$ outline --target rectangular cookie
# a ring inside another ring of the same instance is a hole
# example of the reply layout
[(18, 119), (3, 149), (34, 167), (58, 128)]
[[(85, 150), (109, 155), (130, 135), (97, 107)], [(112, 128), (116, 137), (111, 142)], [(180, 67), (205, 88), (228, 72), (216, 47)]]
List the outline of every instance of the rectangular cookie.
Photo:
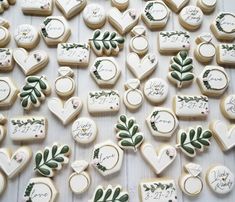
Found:
[(216, 59), (218, 64), (221, 65), (235, 66), (235, 44), (221, 44), (217, 46), (216, 55)]

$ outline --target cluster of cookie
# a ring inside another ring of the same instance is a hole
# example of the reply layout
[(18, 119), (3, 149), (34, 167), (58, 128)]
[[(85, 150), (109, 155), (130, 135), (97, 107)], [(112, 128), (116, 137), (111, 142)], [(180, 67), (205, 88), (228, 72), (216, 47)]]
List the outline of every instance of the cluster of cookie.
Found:
[[(65, 17), (61, 16), (50, 16), (53, 11), (53, 0), (23, 0), (21, 7), (24, 14), (49, 16), (43, 20), (39, 33), (34, 26), (27, 24), (19, 25), (14, 32), (14, 38), (19, 49), (3, 48), (9, 43), (11, 36), (8, 30), (9, 24), (6, 19), (0, 18), (0, 71), (6, 72), (12, 70), (16, 62), (26, 76), (25, 83), (20, 92), (12, 79), (8, 77), (0, 77), (0, 108), (9, 107), (13, 104), (18, 96), (21, 101), (21, 105), (24, 110), (29, 110), (40, 106), (45, 98), (51, 94), (51, 87), (45, 75), (38, 76), (34, 75), (48, 64), (49, 58), (47, 52), (42, 50), (30, 51), (38, 45), (41, 36), (48, 46), (57, 46), (57, 59), (60, 66), (58, 70), (59, 75), (54, 82), (55, 91), (58, 96), (49, 99), (48, 108), (65, 126), (78, 116), (83, 106), (83, 102), (79, 97), (73, 96), (76, 88), (73, 70), (68, 66), (83, 67), (89, 65), (91, 48), (97, 57), (90, 69), (90, 75), (99, 87), (104, 87), (109, 89), (88, 92), (87, 99), (87, 110), (92, 115), (114, 113), (120, 111), (121, 97), (118, 91), (112, 89), (120, 76), (121, 69), (113, 56), (117, 56), (124, 46), (125, 39), (123, 35), (131, 33), (129, 48), (130, 52), (127, 56), (126, 63), (135, 78), (126, 81), (123, 103), (131, 111), (136, 110), (142, 106), (145, 97), (153, 106), (163, 103), (167, 98), (169, 87), (168, 83), (162, 78), (151, 78), (146, 81), (142, 92), (140, 88), (141, 82), (149, 77), (156, 70), (158, 63), (157, 53), (149, 53), (149, 44), (145, 26), (138, 24), (140, 17), (136, 9), (128, 9), (129, 0), (112, 0), (113, 7), (108, 13), (108, 18), (104, 8), (98, 4), (87, 4), (87, 0), (55, 0), (56, 4)], [(197, 79), (202, 95), (176, 95), (173, 100), (173, 109), (156, 106), (146, 120), (151, 135), (166, 139), (171, 137), (176, 131), (179, 125), (178, 119), (199, 118), (206, 118), (209, 113), (209, 97), (217, 97), (223, 95), (229, 86), (229, 77), (223, 67), (208, 65), (215, 57), (218, 64), (223, 66), (235, 66), (235, 45), (227, 42), (235, 40), (235, 15), (228, 12), (223, 12), (218, 14), (211, 26), (211, 31), (218, 40), (224, 40), (229, 41), (215, 47), (211, 33), (203, 33), (196, 38), (195, 58), (200, 62), (207, 65)], [(134, 118), (121, 115), (115, 127), (118, 144), (108, 141), (95, 145), (92, 154), (92, 160), (90, 164), (103, 176), (114, 174), (121, 169), (125, 149), (131, 149), (137, 152), (139, 147), (143, 157), (158, 176), (177, 158), (177, 150), (181, 151), (188, 157), (194, 158), (198, 151), (202, 152), (211, 145), (210, 139), (213, 135), (225, 152), (235, 146), (234, 126), (230, 130), (223, 121), (216, 121), (211, 123), (209, 129), (204, 129), (200, 126), (186, 130), (179, 130), (177, 136), (177, 145), (173, 146), (169, 145), (163, 147), (156, 152), (152, 144), (145, 142), (144, 136)], [(171, 10), (179, 14), (179, 22), (186, 30), (197, 30), (203, 22), (204, 13), (208, 14), (216, 8), (216, 0), (197, 0), (197, 6), (187, 5), (190, 0), (150, 0), (144, 6), (141, 18), (148, 28), (152, 30), (161, 29), (165, 27), (170, 16)], [(55, 144), (36, 153), (34, 158), (35, 166), (34, 170), (43, 177), (33, 178), (29, 181), (24, 194), (25, 201), (55, 202), (58, 192), (50, 178), (68, 162), (71, 149), (67, 144)], [(178, 88), (187, 87), (193, 83), (196, 77), (194, 73), (193, 58), (189, 56), (190, 44), (190, 32), (177, 30), (179, 31), (159, 31), (158, 36), (158, 49), (161, 54), (176, 54), (170, 60), (168, 80)], [(32, 141), (45, 139), (47, 131), (47, 118), (39, 116), (26, 116), (9, 118), (9, 133), (12, 141)], [(177, 193), (174, 179), (156, 178), (148, 181), (144, 180), (139, 185), (140, 198), (142, 202), (177, 201)], [(0, 149), (0, 168), (8, 178), (13, 178), (23, 169), (32, 157), (31, 147), (22, 146), (13, 155), (9, 150), (4, 148)], [(226, 167), (221, 165), (209, 168), (206, 177), (207, 183), (212, 190), (219, 194), (226, 194), (232, 190), (235, 182), (233, 173)], [(195, 196), (201, 192), (203, 187), (203, 181), (200, 176), (202, 169), (198, 164), (190, 163), (185, 165), (186, 172), (179, 179), (179, 186), (186, 195)], [(96, 124), (91, 118), (81, 117), (76, 119), (72, 125), (72, 136), (75, 141), (81, 144), (88, 144), (94, 141), (98, 132)], [(91, 178), (87, 170), (89, 163), (83, 160), (74, 162), (71, 166), (74, 171), (69, 178), (69, 186), (74, 193), (80, 194), (88, 190), (91, 183)], [(66, 42), (71, 34), (71, 29), (67, 20), (81, 12), (85, 23), (90, 29), (95, 29), (90, 39), (86, 43)], [(90, 202), (129, 201), (129, 194), (121, 190), (121, 186), (110, 186), (105, 187), (98, 186)], [(221, 110), (225, 117), (231, 120), (235, 119), (235, 95), (230, 95), (221, 100)], [(4, 138), (6, 131), (6, 118), (0, 114), (0, 141)], [(116, 31), (104, 31), (100, 30), (106, 22), (107, 18)], [(5, 176), (0, 171), (0, 195), (4, 190), (6, 183)], [(6, 0), (0, 2), (0, 12), (8, 5)]]

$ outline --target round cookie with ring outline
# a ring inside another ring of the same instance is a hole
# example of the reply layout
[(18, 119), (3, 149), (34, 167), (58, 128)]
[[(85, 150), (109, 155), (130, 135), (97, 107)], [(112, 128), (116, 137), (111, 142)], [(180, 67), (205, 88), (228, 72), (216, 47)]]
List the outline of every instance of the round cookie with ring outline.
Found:
[(85, 23), (89, 28), (93, 29), (97, 29), (103, 27), (106, 21), (106, 14), (105, 10), (102, 6), (98, 4), (93, 3), (88, 5), (87, 5), (83, 11), (83, 18)]
[(74, 121), (74, 122), (72, 126), (72, 136), (75, 141), (82, 144), (88, 144), (94, 141), (97, 135), (98, 131), (96, 124), (92, 119), (85, 117), (81, 117)]
[(193, 6), (185, 6), (181, 11), (179, 15), (179, 21), (180, 23), (185, 29), (190, 30), (194, 30), (198, 29), (201, 25), (203, 21), (203, 13), (199, 7)]
[(73, 70), (69, 67), (65, 66), (61, 67), (60, 67), (58, 71), (60, 76), (56, 79), (55, 84), (55, 90), (58, 95), (62, 97), (67, 97), (73, 94), (75, 90), (75, 82), (73, 78), (72, 78), (74, 74)]
[(185, 172), (180, 176), (179, 181), (179, 185), (181, 189), (186, 195), (193, 196), (200, 194), (203, 188), (203, 182), (200, 176), (201, 171), (202, 173), (202, 168), (200, 165), (193, 163), (189, 163), (184, 166), (186, 173)]

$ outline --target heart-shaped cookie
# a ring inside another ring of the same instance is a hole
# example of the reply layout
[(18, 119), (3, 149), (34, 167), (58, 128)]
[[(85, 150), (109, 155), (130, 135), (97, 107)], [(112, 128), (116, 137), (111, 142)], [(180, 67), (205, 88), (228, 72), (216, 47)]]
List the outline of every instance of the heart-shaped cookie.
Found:
[(49, 110), (59, 119), (62, 121), (63, 125), (65, 125), (67, 124), (79, 114), (82, 108), (82, 102), (80, 98), (78, 97), (72, 97), (69, 99), (64, 103), (59, 99), (57, 98), (53, 98), (49, 100), (48, 105)]
[(147, 162), (152, 167), (156, 174), (159, 174), (165, 169), (175, 160), (177, 153), (176, 149), (172, 146), (168, 145), (164, 146), (159, 152), (156, 152), (154, 148), (151, 144), (147, 143), (146, 143), (141, 146), (141, 152), (144, 158)]
[(227, 126), (224, 122), (220, 121), (216, 121), (212, 123), (211, 122), (210, 127), (211, 131), (212, 129), (213, 135), (218, 142), (220, 146), (221, 146), (223, 151), (226, 151), (234, 147), (235, 147), (235, 125), (232, 125), (229, 129)]
[(157, 57), (156, 54), (147, 54), (141, 59), (137, 54), (132, 52), (133, 53), (129, 53), (127, 57), (127, 65), (130, 70), (134, 75), (134, 76), (140, 80), (142, 80), (148, 76), (155, 70), (158, 63)]
[(44, 51), (40, 50), (38, 50), (28, 53), (25, 49), (21, 48), (18, 48), (13, 51), (13, 55), (14, 59), (19, 66), (20, 66), (23, 71), (25, 75), (30, 75), (41, 69), (46, 66), (49, 60), (48, 54)]
[(112, 8), (109, 13), (109, 21), (113, 27), (117, 29), (118, 32), (122, 35), (123, 35), (130, 31), (138, 22), (139, 17), (137, 14), (137, 13), (136, 9), (129, 9), (122, 13), (116, 8)]
[(18, 174), (26, 165), (28, 163), (32, 156), (32, 152), (30, 148), (28, 147), (20, 147), (12, 156), (10, 150), (5, 148), (1, 149), (0, 150), (0, 167), (8, 177), (8, 178), (12, 178)]
[(57, 0), (55, 1), (57, 6), (63, 13), (66, 17), (66, 18), (70, 18), (74, 16), (80, 12), (86, 5), (87, 4), (87, 0)]

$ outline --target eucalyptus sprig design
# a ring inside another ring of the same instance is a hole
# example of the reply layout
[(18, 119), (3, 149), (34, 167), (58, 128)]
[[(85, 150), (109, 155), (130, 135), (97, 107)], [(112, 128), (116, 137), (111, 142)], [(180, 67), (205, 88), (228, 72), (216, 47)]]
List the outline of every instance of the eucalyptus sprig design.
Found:
[(228, 51), (233, 51), (231, 50), (235, 51), (235, 44), (227, 45), (229, 44), (222, 44), (222, 49), (224, 49)]
[(143, 185), (143, 186), (145, 189), (145, 191), (149, 191), (153, 193), (158, 190), (168, 190), (172, 189), (170, 190), (175, 190), (175, 188), (173, 184), (172, 183), (168, 184), (164, 184), (160, 182), (158, 183), (154, 183), (149, 186), (146, 184)]
[(116, 92), (112, 90), (108, 92), (107, 91), (103, 91), (95, 92), (94, 93), (90, 92), (89, 94), (91, 98), (100, 99), (98, 98), (103, 97), (118, 96), (119, 98), (119, 94)]
[(49, 85), (47, 81), (45, 76), (30, 76), (26, 78), (26, 83), (22, 89), (19, 95), (19, 96), (21, 100), (21, 104), (24, 109), (30, 109), (32, 105), (36, 107), (40, 105), (40, 101), (44, 99), (46, 95), (50, 93), (51, 90)]
[(196, 150), (197, 150), (203, 151), (205, 146), (206, 147), (210, 146), (210, 139), (212, 135), (212, 132), (209, 130), (203, 130), (201, 126), (198, 126), (196, 129), (192, 128), (190, 128), (188, 133), (182, 130), (179, 131), (178, 136), (178, 145), (176, 145), (177, 147), (181, 149), (181, 151), (185, 153), (187, 156), (192, 157), (196, 156)]
[(100, 186), (97, 188), (93, 197), (89, 202), (128, 202), (129, 200), (129, 196), (127, 192), (125, 192), (121, 191), (121, 187), (119, 186), (114, 187), (114, 188), (110, 185), (105, 189), (101, 186)]
[(30, 196), (33, 188), (35, 184), (36, 183), (29, 183), (27, 187), (26, 188), (24, 195), (24, 197), (28, 197), (27, 198), (26, 202), (32, 202), (32, 200)]
[(178, 88), (180, 88), (189, 83), (193, 82), (195, 76), (194, 75), (192, 72), (193, 68), (193, 61), (191, 57), (188, 57), (188, 53), (185, 51), (180, 51), (177, 55), (177, 56), (172, 57), (171, 61), (170, 72), (169, 71), (168, 77), (170, 80), (171, 81), (176, 84)]
[(63, 49), (66, 49), (67, 51), (71, 49), (81, 48), (84, 49), (88, 50), (88, 47), (84, 44), (85, 45), (74, 43), (69, 44), (71, 43), (64, 43), (66, 44), (61, 44)]
[(189, 96), (191, 97), (187, 96), (189, 97), (183, 96), (178, 96), (178, 102), (186, 102), (186, 103), (194, 101), (197, 102), (203, 101), (204, 102), (208, 102), (208, 98), (205, 96), (199, 96), (201, 97), (197, 96)]
[(13, 120), (10, 122), (14, 125), (18, 125), (16, 126), (21, 127), (29, 124), (31, 125), (36, 124), (45, 125), (45, 121), (43, 119), (37, 120), (39, 119), (31, 118), (33, 119), (28, 119), (25, 121), (17, 120)]
[(123, 37), (119, 36), (118, 35), (116, 32), (111, 32), (107, 31), (103, 33), (102, 34), (100, 30), (96, 30), (93, 34), (93, 36), (89, 41), (91, 45), (91, 46), (95, 52), (95, 53), (99, 53), (99, 55), (102, 55), (104, 52), (106, 55), (110, 55), (113, 53), (119, 52), (119, 49), (123, 47), (124, 41), (125, 41)]
[(117, 135), (116, 135), (119, 140), (119, 142), (118, 143), (121, 148), (126, 149), (132, 149), (137, 152), (137, 148), (140, 146), (144, 139), (143, 133), (139, 132), (139, 127), (136, 123), (135, 119), (134, 118), (130, 118), (128, 119), (125, 115), (121, 115), (119, 118), (118, 124), (116, 124), (116, 128), (118, 131)]
[(174, 31), (170, 32), (160, 32), (160, 35), (164, 37), (168, 37), (169, 38), (173, 36), (181, 36), (182, 35), (187, 38), (190, 38), (189, 34), (187, 32), (181, 31)]
[(70, 151), (70, 149), (68, 145), (63, 145), (59, 146), (56, 144), (55, 144), (50, 148), (48, 147), (46, 148), (42, 151), (38, 151), (35, 156), (35, 166), (34, 170), (38, 172), (42, 175), (45, 176), (50, 177), (54, 176), (54, 172), (55, 170), (59, 170), (62, 168), (62, 164), (67, 164), (69, 160), (67, 156), (69, 155)]

